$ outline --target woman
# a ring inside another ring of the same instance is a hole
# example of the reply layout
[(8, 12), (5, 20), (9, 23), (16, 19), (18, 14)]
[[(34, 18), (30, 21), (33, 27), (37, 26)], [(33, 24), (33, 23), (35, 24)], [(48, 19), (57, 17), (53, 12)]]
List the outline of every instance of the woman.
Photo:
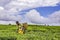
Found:
[(21, 30), (22, 32), (22, 26), (17, 20), (16, 23), (17, 28), (18, 27), (17, 31), (19, 34)]
[(20, 29), (22, 25), (17, 21), (16, 20), (16, 25), (18, 28), (19, 29)]

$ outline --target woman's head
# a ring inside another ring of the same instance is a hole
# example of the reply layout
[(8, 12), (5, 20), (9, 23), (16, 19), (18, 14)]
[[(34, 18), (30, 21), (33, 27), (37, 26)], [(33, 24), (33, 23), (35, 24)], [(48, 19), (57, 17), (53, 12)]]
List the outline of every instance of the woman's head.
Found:
[(19, 25), (19, 21), (16, 21), (16, 24)]

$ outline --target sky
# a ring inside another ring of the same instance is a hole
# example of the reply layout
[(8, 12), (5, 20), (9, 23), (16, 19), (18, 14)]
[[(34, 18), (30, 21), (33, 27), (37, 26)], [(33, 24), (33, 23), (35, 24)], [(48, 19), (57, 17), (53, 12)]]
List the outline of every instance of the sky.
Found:
[(0, 0), (0, 24), (9, 24), (10, 23), (15, 24), (16, 21), (19, 21), (21, 23), (25, 23), (26, 22), (30, 24), (42, 24), (55, 25), (60, 25), (60, 0)]

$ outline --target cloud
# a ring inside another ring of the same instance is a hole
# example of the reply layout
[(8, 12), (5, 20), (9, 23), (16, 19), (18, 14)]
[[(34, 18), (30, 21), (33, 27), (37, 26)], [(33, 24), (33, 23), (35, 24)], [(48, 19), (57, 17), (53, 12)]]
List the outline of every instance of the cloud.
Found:
[(12, 0), (0, 0), (0, 6), (4, 6)]
[[(18, 15), (21, 14), (20, 11), (25, 10), (25, 9), (32, 9), (32, 8), (36, 8), (36, 7), (57, 6), (57, 5), (60, 2), (60, 0), (0, 0), (0, 20), (3, 20), (3, 21), (15, 21), (18, 20), (18, 21), (21, 21), (23, 17), (22, 15)], [(41, 21), (41, 23), (45, 23), (46, 20), (48, 20), (49, 21), (49, 19), (42, 16), (41, 15), (39, 15), (39, 12), (37, 12), (33, 10), (33, 13), (37, 13), (37, 14), (31, 14), (31, 17), (35, 17), (34, 19), (32, 18), (32, 19), (29, 17), (29, 19), (34, 20), (34, 21), (31, 22), (36, 22), (36, 20), (38, 20), (37, 24), (39, 22), (40, 23), (39, 21)], [(29, 15), (30, 13), (25, 15)], [(32, 15), (35, 15), (35, 16), (32, 16)], [(37, 19), (35, 20), (35, 18), (37, 18)], [(32, 12), (32, 11), (31, 12)], [(39, 18), (38, 18), (39, 17)], [(43, 20), (43, 21), (42, 21)]]
[(27, 7), (35, 7), (40, 6), (38, 7), (43, 6), (56, 6), (58, 2), (59, 4), (60, 0), (13, 0), (9, 3), (7, 4), (13, 6), (13, 5), (16, 6), (16, 5), (19, 6), (24, 7), (22, 6)]
[[(1, 20), (5, 21), (3, 20), (8, 21), (18, 21), (16, 20), (20, 21), (22, 18), (22, 16), (18, 14), (20, 13), (16, 12), (18, 11), (14, 9), (6, 10), (1, 7), (0, 6), (1, 11), (0, 9), (0, 20)], [(2, 9), (3, 9), (3, 10), (2, 11)]]
[(42, 16), (41, 16), (39, 12), (35, 10), (30, 10), (27, 14), (26, 12), (26, 16), (31, 22), (36, 23), (46, 23), (44, 22), (48, 23), (45, 21), (48, 21), (48, 18), (46, 18)]
[(6, 9), (16, 8), (17, 9), (20, 11), (24, 9), (34, 8), (39, 7), (52, 6), (57, 6), (57, 5), (60, 1), (60, 0), (11, 0), (11, 2), (10, 2), (6, 5), (5, 6)]
[(58, 11), (57, 11), (53, 13), (50, 15), (49, 16), (49, 17), (52, 21), (54, 23), (59, 23), (60, 25), (60, 10)]
[(41, 16), (39, 12), (35, 10), (30, 10), (26, 15), (26, 16), (32, 23), (41, 24), (60, 24), (60, 11), (57, 11), (53, 13), (46, 18), (46, 17)]
[(5, 9), (2, 7), (0, 7), (0, 11), (3, 10)]
[(13, 21), (0, 21), (0, 24), (6, 24), (6, 25), (10, 23), (11, 24), (15, 24), (15, 22)]

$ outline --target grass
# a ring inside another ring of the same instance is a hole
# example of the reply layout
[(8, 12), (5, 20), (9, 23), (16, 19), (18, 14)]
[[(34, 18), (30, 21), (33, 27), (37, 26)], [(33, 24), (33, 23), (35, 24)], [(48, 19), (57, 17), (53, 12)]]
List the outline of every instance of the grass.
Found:
[(14, 25), (0, 25), (0, 40), (60, 40), (60, 26), (43, 26), (39, 25), (41, 26), (37, 25), (29, 25), (27, 29), (25, 34), (21, 34), (17, 33), (17, 27)]

